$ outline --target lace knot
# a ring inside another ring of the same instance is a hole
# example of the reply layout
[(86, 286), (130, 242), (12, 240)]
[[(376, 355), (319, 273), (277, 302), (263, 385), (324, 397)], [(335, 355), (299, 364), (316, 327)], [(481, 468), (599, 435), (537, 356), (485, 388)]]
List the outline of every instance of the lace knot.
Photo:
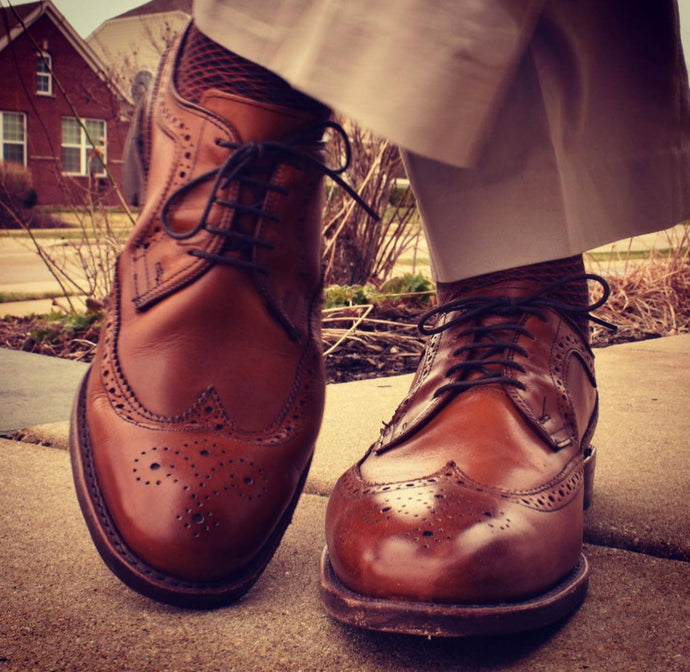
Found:
[[(568, 317), (575, 323), (579, 320), (585, 319), (615, 331), (616, 326), (590, 313), (603, 305), (610, 295), (609, 285), (602, 277), (592, 274), (580, 274), (551, 283), (525, 296), (473, 296), (455, 299), (434, 308), (421, 317), (418, 327), (422, 335), (434, 335), (453, 328), (459, 328), (457, 338), (466, 337), (466, 342), (453, 352), (453, 357), (461, 358), (447, 370), (446, 375), (451, 381), (436, 390), (435, 397), (449, 390), (458, 393), (476, 386), (500, 383), (524, 389), (524, 384), (510, 375), (511, 371), (524, 371), (523, 367), (513, 359), (515, 354), (528, 355), (517, 342), (516, 336), (523, 335), (533, 339), (533, 335), (523, 325), (521, 319), (494, 321), (488, 318), (518, 316), (529, 314), (547, 320), (545, 310), (550, 309)], [(564, 286), (581, 280), (591, 280), (600, 284), (603, 290), (601, 298), (589, 305), (582, 306), (569, 303), (553, 297), (553, 293)]]
[[(251, 141), (243, 143), (227, 140), (217, 140), (215, 144), (233, 150), (223, 164), (196, 177), (173, 192), (164, 203), (161, 213), (162, 229), (170, 236), (179, 240), (191, 238), (202, 229), (227, 238), (234, 238), (238, 218), (233, 218), (233, 226), (226, 230), (208, 226), (208, 217), (214, 204), (232, 208), (239, 214), (250, 214), (275, 220), (276, 216), (262, 208), (266, 192), (274, 191), (287, 196), (287, 192), (283, 187), (271, 183), (269, 179), (259, 179), (255, 176), (269, 172), (269, 162), (286, 163), (299, 166), (306, 164), (337, 183), (373, 218), (378, 221), (380, 217), (362, 199), (359, 195), (341, 176), (349, 167), (351, 160), (351, 149), (347, 135), (340, 125), (331, 121), (325, 121), (303, 130), (285, 141)], [(194, 188), (213, 179), (213, 184), (210, 196), (198, 222), (188, 231), (178, 232), (173, 229), (170, 222), (170, 211), (173, 204)], [(342, 137), (345, 150), (343, 164), (334, 168), (329, 167), (314, 152), (304, 148), (318, 142), (328, 128)], [(239, 181), (253, 186), (257, 191), (257, 201), (251, 205), (223, 199), (218, 193), (227, 189), (233, 181)], [(261, 272), (266, 270), (250, 263), (239, 263), (236, 258), (193, 250), (189, 253), (207, 258), (217, 263), (229, 265), (239, 265)], [(244, 233), (245, 244), (261, 244)]]

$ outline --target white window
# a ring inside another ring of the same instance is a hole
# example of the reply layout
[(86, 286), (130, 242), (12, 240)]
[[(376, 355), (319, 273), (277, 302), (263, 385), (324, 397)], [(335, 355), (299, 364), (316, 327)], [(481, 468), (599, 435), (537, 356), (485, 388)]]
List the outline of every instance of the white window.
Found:
[(38, 52), (37, 57), (36, 84), (36, 90), (37, 94), (50, 96), (53, 92), (52, 69), (52, 56), (47, 52)]
[(64, 173), (73, 175), (92, 176), (105, 176), (104, 164), (106, 159), (106, 122), (102, 120), (86, 119), (82, 121), (83, 125), (75, 118), (62, 118), (62, 167)]
[(0, 111), (1, 120), (0, 127), (0, 160), (26, 165), (26, 116), (22, 113)]

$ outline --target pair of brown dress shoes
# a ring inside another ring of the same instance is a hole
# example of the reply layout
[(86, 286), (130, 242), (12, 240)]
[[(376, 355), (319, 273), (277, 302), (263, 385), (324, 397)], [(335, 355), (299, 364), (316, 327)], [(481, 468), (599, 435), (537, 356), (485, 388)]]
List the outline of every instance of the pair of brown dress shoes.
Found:
[[(320, 139), (326, 125), (297, 112), (209, 90), (197, 106), (182, 99), (175, 90), (173, 50), (137, 120), (136, 144), (146, 191), (140, 217), (116, 266), (115, 282), (96, 357), (77, 396), (72, 420), (71, 447), (77, 494), (92, 537), (106, 564), (131, 588), (160, 601), (188, 607), (215, 607), (233, 602), (253, 585), (274, 553), (291, 518), (308, 471), (322, 415), (324, 384), (320, 331), (321, 276), (320, 221), (323, 175), (340, 178), (323, 164)], [(588, 567), (582, 552), (583, 512), (591, 494), (595, 458), (590, 442), (597, 418), (597, 395), (590, 349), (579, 325), (581, 309), (549, 299), (546, 289), (522, 280), (459, 296), (448, 294), (421, 326), (431, 337), (409, 393), (368, 453), (338, 481), (328, 507), (321, 579), (323, 604), (336, 619), (369, 628), (421, 634), (456, 635), (488, 634), (532, 629), (562, 618), (581, 604), (587, 587)]]

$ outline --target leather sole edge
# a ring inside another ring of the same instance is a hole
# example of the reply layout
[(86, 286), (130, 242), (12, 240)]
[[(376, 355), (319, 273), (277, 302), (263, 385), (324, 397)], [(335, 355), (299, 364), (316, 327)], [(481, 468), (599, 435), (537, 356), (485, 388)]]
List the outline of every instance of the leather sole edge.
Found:
[(225, 606), (236, 601), (254, 585), (275, 553), (290, 522), (308, 474), (310, 462), (306, 466), (295, 494), (268, 541), (260, 550), (252, 563), (245, 569), (222, 581), (208, 582), (191, 582), (162, 572), (138, 557), (128, 546), (115, 525), (102, 498), (92, 462), (85, 413), (85, 393), (90, 369), (84, 377), (74, 400), (70, 426), (69, 443), (73, 478), (80, 507), (91, 537), (101, 557), (110, 570), (127, 586), (137, 592), (156, 601), (175, 606), (194, 609), (210, 609)]
[(336, 620), (356, 627), (379, 631), (434, 637), (462, 637), (503, 635), (536, 630), (561, 620), (576, 610), (584, 601), (588, 586), (589, 566), (585, 556), (581, 555), (578, 565), (556, 586), (544, 594), (519, 602), (496, 604), (441, 604), (377, 598), (355, 593), (341, 583), (332, 568), (326, 547), (322, 553), (320, 572), (320, 591), (323, 604), (328, 614)]

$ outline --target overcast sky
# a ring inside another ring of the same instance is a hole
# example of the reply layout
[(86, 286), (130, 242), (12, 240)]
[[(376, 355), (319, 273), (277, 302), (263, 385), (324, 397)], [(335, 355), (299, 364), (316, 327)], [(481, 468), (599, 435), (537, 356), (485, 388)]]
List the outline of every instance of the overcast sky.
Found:
[[(87, 38), (91, 32), (106, 20), (123, 13), (135, 7), (145, 4), (146, 0), (53, 0), (53, 3), (82, 37)], [(16, 5), (25, 4), (35, 0), (0, 0), (0, 5), (6, 8), (9, 4)]]
[[(104, 21), (145, 3), (146, 0), (53, 0), (54, 4), (67, 19), (81, 36), (85, 38)], [(678, 0), (681, 16), (681, 26), (685, 47), (686, 61), (690, 61), (690, 0)], [(0, 5), (7, 7), (9, 2), (16, 5), (23, 4), (30, 0), (0, 0)]]

